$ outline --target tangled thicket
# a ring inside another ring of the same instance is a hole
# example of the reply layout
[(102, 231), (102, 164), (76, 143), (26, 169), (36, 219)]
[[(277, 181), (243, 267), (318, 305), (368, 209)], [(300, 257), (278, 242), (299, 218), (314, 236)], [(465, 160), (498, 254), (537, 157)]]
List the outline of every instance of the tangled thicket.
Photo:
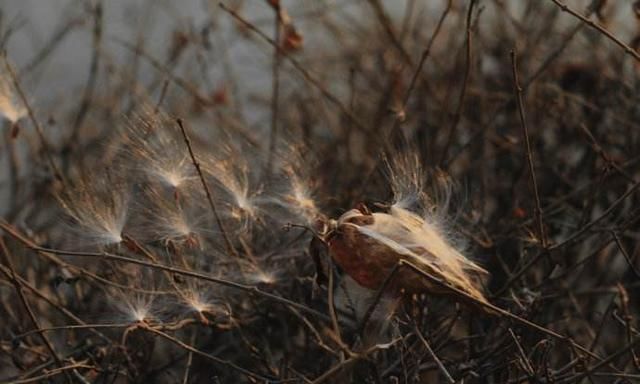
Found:
[[(0, 70), (0, 110), (5, 120), (1, 147), (0, 210), (0, 380), (10, 382), (198, 382), (389, 383), (466, 382), (513, 383), (633, 382), (640, 379), (639, 291), (640, 165), (640, 21), (640, 2), (499, 1), (385, 2), (378, 0), (293, 4), (271, 0), (203, 5), (200, 21), (189, 22), (165, 2), (146, 2), (133, 17), (136, 30), (129, 40), (111, 36), (106, 16), (110, 1), (72, 1), (60, 18), (58, 29), (20, 65), (12, 57), (12, 40), (30, 21), (0, 17), (0, 47), (6, 51)], [(333, 262), (322, 237), (327, 224), (361, 202), (375, 211), (421, 215), (439, 236), (490, 273), (482, 292), (490, 304), (457, 295), (406, 294), (402, 301), (361, 287)], [(87, 57), (88, 78), (78, 89), (69, 87), (47, 94), (47, 64), (72, 34), (83, 34), (92, 41)], [(174, 29), (159, 42), (147, 38), (157, 7)]]

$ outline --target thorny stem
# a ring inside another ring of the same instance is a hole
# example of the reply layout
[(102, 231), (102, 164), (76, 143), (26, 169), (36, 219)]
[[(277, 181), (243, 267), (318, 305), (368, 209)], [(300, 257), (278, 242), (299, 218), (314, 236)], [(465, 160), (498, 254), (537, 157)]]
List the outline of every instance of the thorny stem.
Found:
[(533, 158), (529, 134), (527, 127), (521, 86), (520, 86), (517, 67), (516, 52), (515, 48), (511, 50), (510, 54), (512, 65), (512, 71), (514, 86), (514, 90), (517, 102), (517, 106), (524, 139), (527, 163), (528, 163), (531, 186), (534, 192), (535, 204), (535, 215), (538, 226), (538, 231), (539, 241), (541, 242), (542, 248), (546, 248), (547, 244), (543, 221), (543, 213), (541, 205)]
[(199, 176), (201, 183), (206, 195), (208, 203), (216, 221), (218, 227), (223, 237), (227, 251), (231, 255), (237, 258), (238, 254), (231, 242), (225, 229), (215, 204), (212, 197), (211, 192), (201, 169), (200, 163), (198, 161), (193, 150), (190, 139), (183, 124), (182, 120), (178, 118), (176, 121), (180, 129), (193, 164)]

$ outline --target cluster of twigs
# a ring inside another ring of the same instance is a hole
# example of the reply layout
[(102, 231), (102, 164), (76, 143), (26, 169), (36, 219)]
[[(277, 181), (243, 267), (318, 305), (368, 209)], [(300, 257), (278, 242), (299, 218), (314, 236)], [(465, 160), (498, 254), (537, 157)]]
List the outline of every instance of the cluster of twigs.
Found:
[[(636, 382), (640, 380), (639, 290), (640, 166), (640, 3), (482, 0), (429, 2), (372, 0), (348, 2), (318, 1), (303, 5), (267, 0), (260, 2), (225, 1), (208, 7), (199, 22), (184, 23), (170, 6), (145, 3), (135, 37), (127, 39), (111, 35), (107, 1), (73, 1), (52, 36), (19, 65), (12, 55), (12, 41), (27, 24), (0, 13), (0, 110), (5, 120), (0, 151), (0, 382), (51, 382), (114, 383), (126, 382), (379, 383), (473, 382), (512, 383)], [(491, 273), (483, 303), (406, 263), (400, 265), (452, 293), (439, 298), (428, 294), (408, 296), (399, 304), (390, 301), (383, 289), (373, 292), (360, 287), (335, 265), (319, 236), (320, 226), (361, 202), (379, 208), (390, 202), (394, 179), (418, 186), (427, 175), (429, 185), (441, 185), (455, 179), (458, 200), (427, 190), (435, 205), (448, 209), (448, 221), (433, 213), (440, 227), (449, 227), (448, 237)], [(46, 67), (74, 33), (91, 37), (86, 79), (80, 89), (65, 89), (63, 99), (46, 94)], [(145, 34), (153, 25), (154, 8), (174, 17), (169, 41), (161, 50)], [(414, 151), (423, 167), (385, 170), (384, 160)]]

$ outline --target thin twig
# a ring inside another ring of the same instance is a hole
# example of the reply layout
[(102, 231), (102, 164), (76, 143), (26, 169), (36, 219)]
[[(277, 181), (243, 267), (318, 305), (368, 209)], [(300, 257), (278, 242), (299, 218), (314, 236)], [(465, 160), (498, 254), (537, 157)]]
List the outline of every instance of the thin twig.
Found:
[(452, 0), (448, 0), (447, 5), (440, 17), (429, 41), (421, 56), (420, 60), (416, 69), (413, 75), (409, 86), (404, 96), (403, 103), (402, 111), (405, 112), (410, 96), (414, 89), (423, 67), (430, 53), (433, 44), (436, 38), (439, 34), (444, 21), (449, 13), (451, 9), (452, 5)]
[(604, 359), (602, 359), (596, 364), (592, 366), (577, 374), (567, 378), (559, 382), (563, 384), (566, 383), (578, 383), (584, 378), (588, 376), (596, 371), (600, 368), (612, 362), (632, 349), (638, 345), (640, 345), (640, 337), (632, 342), (627, 344), (623, 348), (618, 350)]
[(337, 97), (330, 92), (313, 76), (305, 69), (303, 65), (290, 55), (272, 39), (254, 25), (245, 19), (236, 12), (228, 7), (223, 3), (219, 3), (220, 8), (231, 15), (235, 19), (248, 29), (256, 34), (265, 41), (274, 47), (280, 52), (281, 56), (286, 58), (291, 63), (295, 69), (299, 71), (303, 78), (320, 91), (320, 92), (326, 99), (337, 107), (354, 125), (354, 127), (363, 132), (367, 132), (368, 131), (365, 126)]
[(154, 114), (157, 114), (161, 107), (167, 92), (168, 88), (170, 82), (169, 79), (165, 79), (163, 82), (158, 100), (155, 107), (154, 108)]
[(619, 237), (615, 231), (611, 231), (611, 234), (614, 239), (617, 246), (624, 258), (633, 274), (637, 277), (635, 278), (640, 278), (640, 270), (639, 272), (635, 265), (635, 260), (632, 259), (622, 244), (622, 243)]
[(265, 174), (267, 179), (270, 177), (272, 169), (272, 165), (274, 158), (278, 135), (279, 92), (280, 84), (280, 70), (281, 58), (279, 46), (281, 39), (282, 23), (280, 2), (271, 2), (275, 14), (274, 29), (274, 40), (276, 44), (273, 50), (272, 79), (271, 112), (271, 129), (269, 142), (268, 155)]
[(256, 373), (244, 368), (228, 360), (223, 359), (202, 351), (193, 347), (170, 335), (149, 326), (142, 326), (144, 330), (162, 337), (171, 342), (188, 351), (210, 360), (218, 364), (226, 366), (235, 370), (247, 376), (266, 382), (270, 382), (274, 380), (272, 379)]
[(535, 376), (535, 372), (532, 365), (523, 348), (518, 338), (515, 334), (511, 328), (509, 328), (508, 331), (513, 340), (516, 345), (519, 354), (527, 374), (533, 382), (537, 382)]
[(605, 36), (614, 43), (620, 47), (628, 54), (634, 58), (635, 60), (640, 61), (640, 54), (635, 50), (623, 42), (610, 32), (604, 27), (598, 23), (590, 19), (578, 12), (574, 10), (564, 3), (558, 0), (550, 0), (554, 3), (563, 11), (568, 13), (579, 19), (584, 23), (594, 29), (598, 31)]
[(334, 268), (333, 263), (331, 258), (328, 259), (329, 267), (328, 288), (327, 286), (328, 294), (328, 302), (329, 312), (331, 319), (333, 330), (338, 341), (341, 346), (345, 345), (342, 338), (342, 335), (336, 311), (335, 302), (334, 292), (335, 286)]
[[(193, 355), (194, 355), (193, 351), (189, 351), (188, 354), (187, 361), (183, 377), (182, 384), (188, 384), (190, 372), (193, 361)], [(197, 333), (197, 329), (194, 329), (192, 334), (190, 343), (191, 345), (195, 344), (196, 337)]]
[(533, 257), (519, 270), (511, 275), (505, 284), (498, 291), (495, 295), (500, 295), (506, 291), (511, 285), (521, 277), (536, 263), (545, 255), (552, 251), (562, 248), (572, 243), (590, 229), (606, 217), (625, 200), (637, 190), (640, 185), (640, 180), (631, 187), (621, 196), (615, 201), (599, 216), (585, 225), (562, 242), (550, 245), (547, 248), (540, 251)]
[[(27, 281), (21, 276), (17, 275), (16, 277), (21, 285), (23, 287), (28, 289), (31, 293), (47, 303), (68, 318), (72, 320), (81, 326), (86, 326), (86, 323), (67, 309), (61, 305), (55, 302), (41, 292), (35, 287)], [(0, 271), (10, 280), (13, 278), (10, 270), (4, 266), (0, 265)], [(96, 330), (90, 327), (90, 331), (105, 341), (109, 342), (112, 341), (103, 334)], [(43, 332), (47, 328), (42, 328)]]
[(255, 294), (279, 303), (297, 308), (305, 312), (324, 320), (330, 321), (330, 317), (304, 305), (276, 295), (266, 292), (255, 286), (239, 283), (205, 274), (174, 267), (168, 265), (160, 264), (105, 252), (89, 252), (67, 251), (41, 247), (26, 238), (10, 226), (4, 223), (0, 219), (0, 227), (26, 247), (38, 252), (80, 257), (94, 257), (134, 264), (165, 271), (206, 281)]
[(362, 352), (358, 354), (354, 354), (347, 359), (344, 360), (335, 365), (311, 382), (314, 384), (319, 384), (323, 383), (327, 381), (340, 371), (345, 368), (349, 365), (353, 364), (359, 360), (366, 359), (368, 355), (381, 349), (385, 349), (390, 347), (399, 342), (403, 338), (397, 338), (386, 344), (375, 345)]
[(587, 348), (578, 344), (570, 338), (535, 323), (485, 301), (479, 300), (468, 293), (462, 290), (448, 284), (432, 276), (410, 262), (401, 259), (398, 264), (399, 267), (406, 266), (416, 273), (433, 283), (469, 301), (489, 310), (489, 311), (506, 318), (513, 320), (522, 325), (558, 340), (567, 343), (571, 346), (598, 360), (603, 360)]
[(362, 319), (358, 325), (357, 330), (357, 335), (362, 335), (367, 324), (375, 308), (378, 304), (386, 290), (400, 268), (402, 264), (396, 264), (389, 273), (388, 273), (383, 282), (376, 292), (376, 293), (372, 302), (368, 307), (366, 312)]
[[(38, 335), (49, 351), (53, 359), (60, 368), (64, 368), (64, 365), (51, 342), (41, 329), (39, 322), (24, 293), (16, 272), (13, 265), (8, 247), (7, 247), (3, 236), (0, 236), (0, 250), (4, 258), (4, 260), (11, 273), (11, 279), (17, 294), (27, 313), (34, 327), (37, 331)], [(65, 372), (68, 380), (71, 380), (69, 373)]]
[(172, 70), (157, 59), (144, 49), (127, 41), (115, 37), (110, 39), (125, 48), (140, 55), (142, 57), (146, 59), (150, 65), (163, 74), (180, 88), (189, 94), (198, 102), (203, 105), (207, 105), (210, 104), (207, 96), (200, 93), (200, 91), (186, 80), (174, 74)]
[(9, 196), (7, 200), (11, 206), (16, 207), (18, 199), (20, 187), (20, 166), (18, 154), (16, 148), (16, 139), (13, 134), (14, 130), (18, 129), (18, 122), (12, 123), (7, 120), (4, 125), (5, 135), (4, 134), (7, 157), (7, 160), (9, 167), (8, 177), (10, 181), (10, 185)]
[(434, 361), (449, 383), (455, 384), (456, 382), (446, 368), (442, 362), (436, 354), (431, 347), (429, 343), (418, 327), (418, 325), (414, 324), (415, 333), (419, 338), (424, 345), (428, 352), (431, 356)]
[(379, 22), (382, 26), (391, 43), (398, 52), (407, 65), (411, 67), (413, 66), (413, 61), (409, 54), (403, 46), (401, 41), (395, 34), (391, 20), (385, 11), (383, 6), (380, 0), (367, 0), (373, 9)]
[(624, 201), (628, 197), (632, 195), (640, 186), (640, 180), (631, 186), (626, 192), (617, 199), (604, 211), (596, 218), (582, 227), (582, 228), (574, 233), (566, 239), (560, 243), (549, 246), (548, 250), (553, 250), (561, 248), (572, 243), (577, 239), (607, 216)]
[(462, 83), (458, 99), (457, 107), (452, 119), (452, 123), (449, 129), (448, 135), (441, 155), (440, 164), (443, 165), (446, 161), (448, 150), (451, 145), (461, 118), (463, 108), (469, 79), (472, 59), (472, 24), (471, 22), (473, 10), (477, 0), (471, 0), (468, 9), (466, 17), (466, 34), (465, 45), (466, 49), (465, 62), (465, 66)]
[(65, 181), (61, 172), (55, 163), (52, 150), (41, 126), (36, 118), (33, 110), (23, 90), (17, 77), (16, 73), (5, 52), (2, 54), (5, 66), (9, 74), (21, 100), (26, 109), (27, 109), (28, 115), (34, 127), (39, 138), (49, 165), (56, 179), (65, 186)]
[[(84, 22), (80, 16), (66, 21), (66, 23), (50, 36), (49, 40), (44, 43), (41, 50), (32, 57), (30, 61), (19, 70), (18, 75), (21, 77), (28, 75), (48, 58), (73, 30), (81, 26)], [(67, 14), (66, 10), (62, 10), (60, 14)], [(72, 6), (73, 2), (69, 2), (67, 6)]]
[(538, 226), (538, 233), (539, 239), (543, 248), (546, 248), (547, 244), (543, 221), (543, 212), (541, 206), (539, 193), (532, 153), (530, 139), (526, 119), (522, 94), (522, 89), (520, 86), (517, 67), (516, 49), (515, 48), (511, 50), (510, 54), (512, 65), (512, 70), (514, 89), (521, 126), (522, 127), (526, 154), (526, 159), (528, 164), (531, 184), (534, 193), (535, 203), (535, 215)]
[(201, 168), (200, 164), (196, 157), (192, 147), (190, 139), (183, 124), (182, 120), (178, 118), (176, 121), (180, 129), (193, 164), (199, 176), (203, 188), (206, 194), (206, 197), (219, 229), (223, 237), (227, 251), (231, 255), (238, 258), (238, 254), (233, 246), (224, 227), (223, 223), (213, 199), (212, 195)]
[(71, 134), (68, 141), (69, 145), (74, 145), (78, 138), (82, 124), (90, 109), (97, 82), (102, 38), (103, 24), (103, 13), (102, 2), (98, 0), (93, 11), (94, 24), (93, 31), (93, 51), (91, 59), (88, 77), (80, 105), (71, 129)]
[[(24, 384), (40, 382), (50, 382), (50, 379), (58, 375), (63, 373), (68, 375), (70, 370), (76, 371), (78, 369), (95, 369), (96, 367), (92, 365), (88, 365), (84, 363), (72, 363), (74, 364), (65, 365), (61, 367), (55, 369), (49, 370), (45, 373), (39, 376), (24, 379), (12, 380), (6, 384)], [(74, 382), (72, 381), (68, 381), (69, 383)]]

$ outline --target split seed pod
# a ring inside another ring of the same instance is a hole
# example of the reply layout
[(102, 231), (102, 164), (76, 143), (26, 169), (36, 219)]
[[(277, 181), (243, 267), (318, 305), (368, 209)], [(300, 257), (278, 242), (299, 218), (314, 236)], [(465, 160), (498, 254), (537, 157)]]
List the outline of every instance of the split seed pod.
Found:
[[(487, 302), (481, 289), (481, 282), (488, 272), (467, 258), (452, 246), (436, 227), (421, 217), (401, 207), (392, 206), (387, 213), (379, 212), (372, 213), (362, 205), (343, 214), (337, 221), (333, 221), (326, 240), (332, 259), (361, 286), (374, 290), (381, 288), (387, 278), (399, 261), (403, 260), (414, 265), (422, 271), (445, 284), (464, 292), (478, 301)], [(395, 293), (426, 293), (444, 295), (455, 295), (455, 291), (442, 286), (427, 279), (409, 268), (400, 268), (395, 276), (390, 282), (389, 289)]]

